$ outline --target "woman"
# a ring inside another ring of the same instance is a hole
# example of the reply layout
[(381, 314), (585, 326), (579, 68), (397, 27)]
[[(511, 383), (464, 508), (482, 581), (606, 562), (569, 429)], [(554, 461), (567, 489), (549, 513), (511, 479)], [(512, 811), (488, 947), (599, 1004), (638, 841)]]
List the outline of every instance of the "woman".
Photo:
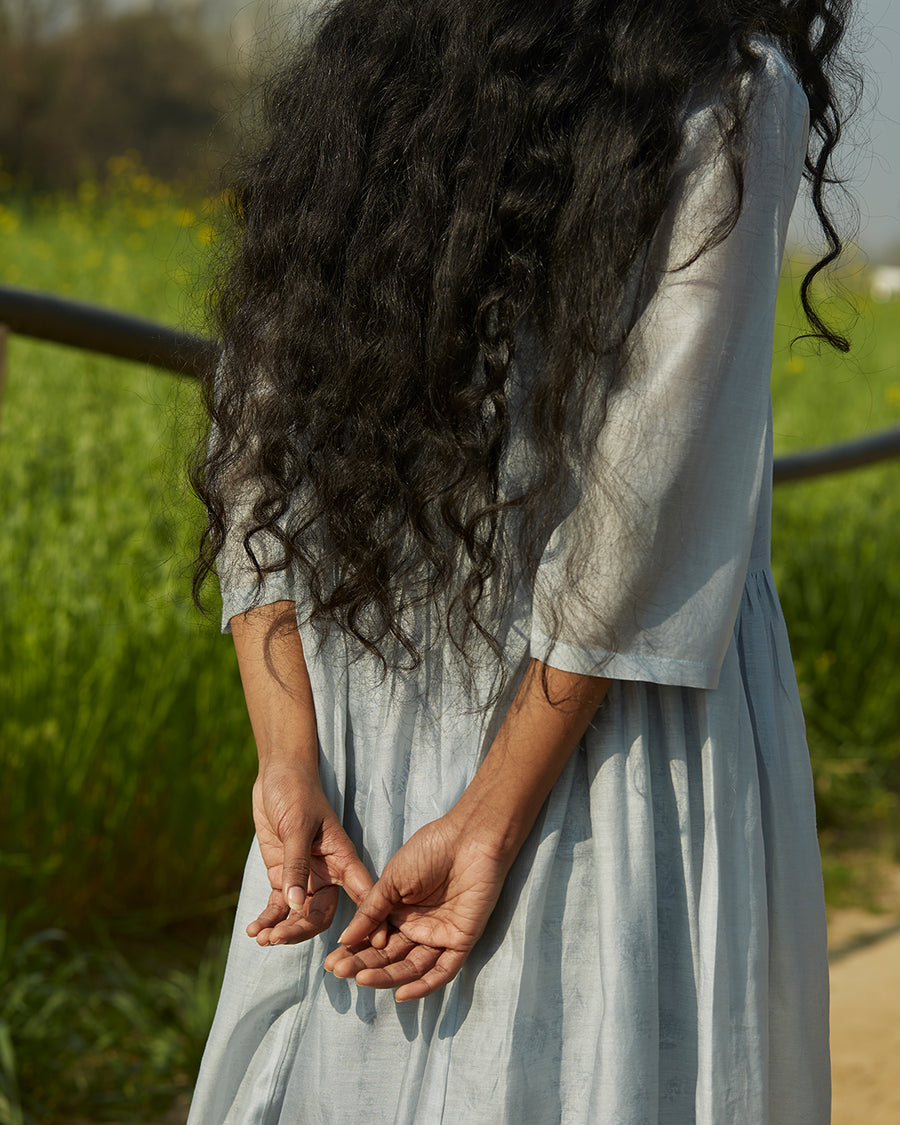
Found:
[[(214, 429), (197, 485), (210, 513), (198, 579), (217, 566), (261, 763), (252, 799), (258, 835), (248, 860), (226, 978), (194, 1100), (191, 1122), (576, 1123), (826, 1123), (829, 1111), (825, 927), (809, 765), (790, 654), (768, 564), (771, 471), (770, 370), (775, 293), (790, 211), (804, 169), (834, 258), (840, 248), (820, 196), (840, 124), (831, 83), (847, 2), (559, 0), (337, 0), (270, 91), (266, 139), (234, 190), (240, 238), (217, 295), (224, 354), (210, 406)], [(808, 301), (812, 331), (843, 349)]]

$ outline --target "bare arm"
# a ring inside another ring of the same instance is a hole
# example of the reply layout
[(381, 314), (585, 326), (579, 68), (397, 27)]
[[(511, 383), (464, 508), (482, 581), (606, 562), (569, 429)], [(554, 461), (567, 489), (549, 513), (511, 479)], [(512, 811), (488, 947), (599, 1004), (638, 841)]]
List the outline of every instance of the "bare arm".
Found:
[[(330, 926), (338, 903), (338, 887), (344, 887), (357, 903), (367, 894), (373, 883), (321, 788), (318, 770), (318, 741), (313, 697), (301, 639), (293, 620), (294, 603), (280, 601), (234, 617), (231, 624), (248, 711), (259, 754), (259, 772), (253, 791), (253, 809), (259, 845), (267, 868), (272, 889), (268, 905), (246, 931), (262, 945), (299, 942), (314, 936)], [(287, 613), (290, 619), (273, 634), (272, 625)]]
[[(344, 945), (330, 954), (324, 966), (339, 977), (354, 977), (360, 985), (397, 989), (397, 1000), (418, 999), (447, 984), (459, 971), (485, 927), (500, 894), (509, 869), (534, 824), (539, 811), (606, 694), (610, 680), (556, 670), (532, 660), (504, 722), (475, 777), (456, 805), (444, 816), (420, 829), (394, 856), (340, 938)], [(387, 918), (397, 927), (384, 948), (365, 947), (365, 942)], [(546, 671), (550, 700), (544, 692), (542, 672)]]
[[(611, 681), (607, 679), (561, 671), (532, 659), (503, 724), (475, 778), (453, 810), (453, 815), (462, 819), (470, 830), (491, 841), (493, 846), (512, 863), (537, 818), (537, 814), (606, 695)], [(544, 689), (542, 673), (546, 670), (547, 693)]]
[[(312, 691), (301, 639), (293, 621), (294, 603), (281, 601), (232, 617), (231, 624), (245, 698), (261, 764), (288, 754), (318, 777), (318, 740)], [(291, 613), (291, 629), (283, 628), (269, 640), (272, 625), (287, 613)]]

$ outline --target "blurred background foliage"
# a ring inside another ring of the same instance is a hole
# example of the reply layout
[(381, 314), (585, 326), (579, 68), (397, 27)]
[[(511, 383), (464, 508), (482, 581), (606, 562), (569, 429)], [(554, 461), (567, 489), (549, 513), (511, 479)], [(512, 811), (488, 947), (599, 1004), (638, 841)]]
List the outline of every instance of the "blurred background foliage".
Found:
[(110, 158), (138, 149), (145, 168), (155, 176), (205, 191), (236, 143), (237, 117), (230, 112), (246, 91), (248, 68), (237, 65), (228, 44), (208, 31), (199, 5), (175, 3), (122, 10), (89, 0), (76, 4), (47, 0), (0, 0), (0, 72), (3, 76), (3, 96), (0, 100), (0, 152), (5, 170), (22, 187), (40, 190), (73, 189), (86, 178), (97, 177)]
[[(200, 426), (195, 386), (154, 370), (12, 337), (0, 410), (0, 770), (3, 780), (0, 850), (0, 1125), (157, 1119), (190, 1089), (215, 1002), (241, 869), (252, 829), (249, 806), (254, 754), (230, 643), (189, 604), (189, 571), (199, 515), (185, 485), (184, 464)], [(199, 5), (157, 4), (150, 10), (111, 11), (103, 3), (0, 0), (0, 70), (9, 93), (0, 102), (0, 282), (66, 294), (182, 327), (199, 328), (204, 271), (223, 234), (223, 214), (213, 171), (236, 145), (233, 107), (249, 85), (224, 44), (205, 32)], [(897, 859), (900, 785), (900, 490), (896, 463), (776, 489), (773, 555), (809, 730), (830, 902), (875, 901), (872, 887), (859, 877), (871, 858)], [(779, 300), (773, 380), (776, 452), (804, 449), (900, 422), (900, 303), (871, 301), (866, 270), (857, 259), (845, 279), (859, 314), (850, 361), (792, 340), (802, 326), (796, 294), (803, 263), (788, 263)]]

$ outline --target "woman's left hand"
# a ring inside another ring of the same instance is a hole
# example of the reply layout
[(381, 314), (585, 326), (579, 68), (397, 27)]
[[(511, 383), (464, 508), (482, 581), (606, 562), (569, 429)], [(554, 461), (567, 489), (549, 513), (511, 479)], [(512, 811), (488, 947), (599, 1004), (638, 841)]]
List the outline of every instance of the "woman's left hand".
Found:
[[(336, 912), (340, 887), (344, 889), (358, 905), (365, 897), (374, 883), (319, 784), (317, 773), (293, 762), (262, 765), (253, 790), (253, 810), (258, 842), (272, 889), (267, 906), (246, 930), (261, 945), (291, 944), (311, 939), (329, 927)], [(374, 944), (387, 938), (384, 926)], [(287, 895), (299, 893), (299, 899), (289, 903)]]
[[(397, 988), (397, 1001), (419, 999), (448, 984), (457, 974), (483, 931), (499, 897), (511, 861), (487, 836), (456, 822), (452, 813), (422, 827), (391, 858), (377, 883), (360, 903), (356, 914), (341, 936), (342, 946), (328, 955), (324, 967), (340, 978), (355, 978), (359, 985), (377, 988)], [(374, 948), (370, 941), (387, 918), (396, 929), (383, 948)]]

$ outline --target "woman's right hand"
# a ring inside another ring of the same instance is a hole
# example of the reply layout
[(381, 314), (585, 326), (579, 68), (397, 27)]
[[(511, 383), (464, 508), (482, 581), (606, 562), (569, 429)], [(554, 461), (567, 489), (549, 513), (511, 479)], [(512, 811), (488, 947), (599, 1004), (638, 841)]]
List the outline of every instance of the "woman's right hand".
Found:
[[(339, 940), (344, 944), (326, 957), (325, 968), (340, 978), (354, 977), (361, 986), (396, 989), (397, 1001), (419, 999), (446, 985), (456, 976), (485, 928), (499, 896), (515, 853), (504, 853), (494, 842), (489, 831), (473, 830), (471, 822), (460, 821), (454, 811), (420, 828), (391, 858), (374, 888), (366, 897)], [(389, 918), (394, 930), (386, 942), (371, 940)]]
[[(532, 659), (495, 740), (469, 786), (447, 814), (419, 829), (395, 854), (339, 939), (347, 945), (329, 953), (324, 966), (340, 977), (353, 977), (361, 985), (379, 988), (396, 988), (397, 1001), (419, 999), (442, 987), (456, 975), (486, 927), (510, 867), (533, 826), (543, 804), (607, 692), (610, 680), (561, 671)], [(365, 940), (389, 919), (396, 929), (387, 940)]]
[(365, 898), (374, 883), (321, 788), (317, 772), (295, 760), (285, 759), (263, 763), (253, 788), (253, 811), (258, 841), (272, 890), (266, 907), (246, 930), (261, 946), (298, 943), (309, 939), (329, 928), (336, 911), (340, 887), (345, 889), (357, 905)]

